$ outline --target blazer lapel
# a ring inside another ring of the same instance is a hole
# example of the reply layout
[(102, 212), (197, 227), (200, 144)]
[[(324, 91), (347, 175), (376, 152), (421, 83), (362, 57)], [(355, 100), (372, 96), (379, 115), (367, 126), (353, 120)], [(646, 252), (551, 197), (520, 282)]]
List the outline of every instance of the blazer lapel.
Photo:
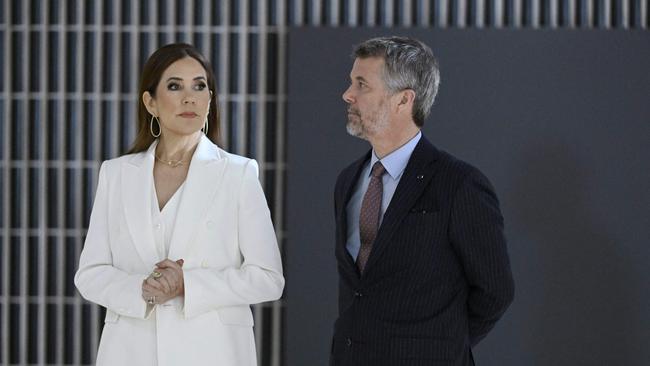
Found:
[(419, 198), (435, 173), (435, 170), (429, 166), (436, 160), (438, 152), (429, 142), (424, 136), (422, 136), (411, 156), (389, 205), (385, 213), (366, 266), (364, 272), (364, 277), (372, 269), (373, 265), (378, 259), (385, 248), (390, 242), (392, 236), (398, 227), (404, 217)]
[(347, 250), (346, 246), (347, 240), (347, 205), (352, 195), (364, 166), (365, 162), (370, 159), (371, 150), (364, 155), (364, 156), (353, 163), (348, 170), (348, 173), (342, 183), (341, 191), (344, 195), (337, 198), (341, 204), (338, 206), (337, 219), (338, 235), (336, 242), (337, 244), (336, 252), (338, 253), (339, 258), (345, 265), (344, 267), (353, 273), (354, 275), (359, 276), (358, 270), (354, 260)]
[(153, 150), (157, 143), (157, 139), (150, 147), (147, 152), (139, 153), (134, 156), (122, 165), (121, 187), (125, 219), (136, 249), (144, 263), (152, 269), (160, 259), (157, 252), (154, 239), (151, 214), (153, 179), (153, 167), (154, 163)]
[(196, 225), (200, 225), (208, 210), (218, 189), (227, 161), (223, 152), (206, 137), (202, 136), (191, 161), (183, 192), (179, 206), (172, 235), (168, 257), (173, 260), (183, 257), (188, 251), (194, 235), (198, 231)]

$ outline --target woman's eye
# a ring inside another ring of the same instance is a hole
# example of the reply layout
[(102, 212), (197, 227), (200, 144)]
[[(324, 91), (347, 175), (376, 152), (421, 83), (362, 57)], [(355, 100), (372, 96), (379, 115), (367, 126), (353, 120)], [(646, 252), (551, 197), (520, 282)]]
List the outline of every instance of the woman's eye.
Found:
[(206, 88), (206, 84), (202, 83), (200, 83), (195, 86), (195, 90), (200, 91), (204, 90)]
[(180, 85), (177, 83), (171, 83), (169, 84), (168, 85), (168, 90), (178, 90), (180, 89)]

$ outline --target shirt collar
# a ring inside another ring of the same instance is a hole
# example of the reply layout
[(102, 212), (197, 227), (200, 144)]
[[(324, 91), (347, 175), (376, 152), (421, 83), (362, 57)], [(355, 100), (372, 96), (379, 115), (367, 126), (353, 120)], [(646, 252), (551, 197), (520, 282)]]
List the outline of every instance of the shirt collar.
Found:
[(375, 162), (380, 161), (393, 180), (398, 180), (405, 169), (410, 157), (421, 137), (421, 131), (419, 131), (413, 138), (396, 150), (381, 159), (376, 156), (374, 149), (372, 151), (370, 164), (371, 170), (375, 163)]

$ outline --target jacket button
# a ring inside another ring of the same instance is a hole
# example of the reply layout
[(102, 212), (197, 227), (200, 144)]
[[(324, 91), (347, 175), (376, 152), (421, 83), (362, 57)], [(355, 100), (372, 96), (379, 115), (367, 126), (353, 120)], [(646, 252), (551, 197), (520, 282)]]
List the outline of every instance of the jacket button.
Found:
[(352, 345), (352, 340), (349, 338), (347, 338), (346, 343), (348, 347), (351, 347)]

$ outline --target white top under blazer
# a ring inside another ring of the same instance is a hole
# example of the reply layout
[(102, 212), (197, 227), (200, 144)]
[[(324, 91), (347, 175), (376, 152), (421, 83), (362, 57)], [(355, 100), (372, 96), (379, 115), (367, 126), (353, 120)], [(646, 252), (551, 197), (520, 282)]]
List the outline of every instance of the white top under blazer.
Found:
[(84, 298), (108, 309), (97, 356), (97, 365), (177, 366), (176, 365), (256, 366), (256, 357), (250, 304), (280, 299), (284, 285), (280, 255), (266, 200), (258, 179), (258, 166), (254, 160), (227, 153), (203, 135), (191, 160), (187, 177), (179, 196), (177, 211), (170, 238), (167, 258), (173, 260), (184, 259), (183, 267), (185, 295), (156, 306), (146, 304), (141, 295), (141, 283), (163, 257), (154, 239), (156, 230), (151, 212), (153, 193), (154, 142), (148, 151), (124, 156), (104, 162), (100, 169), (98, 186), (87, 235), (74, 283)]
[(154, 231), (154, 240), (160, 256), (163, 258), (167, 258), (171, 244), (171, 237), (172, 237), (178, 209), (184, 187), (184, 183), (179, 186), (179, 187), (168, 200), (162, 209), (159, 208), (158, 200), (154, 184), (152, 188), (151, 212)]

